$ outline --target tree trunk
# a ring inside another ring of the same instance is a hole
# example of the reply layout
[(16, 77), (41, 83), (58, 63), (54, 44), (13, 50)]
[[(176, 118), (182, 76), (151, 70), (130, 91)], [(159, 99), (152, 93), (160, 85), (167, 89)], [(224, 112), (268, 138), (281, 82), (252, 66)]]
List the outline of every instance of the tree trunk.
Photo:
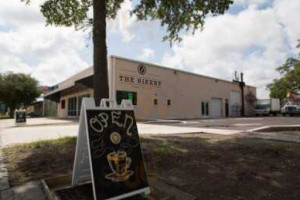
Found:
[(106, 0), (93, 0), (93, 11), (94, 17), (93, 32), (94, 58), (94, 76), (93, 80), (94, 90), (94, 97), (97, 101), (96, 102), (97, 106), (100, 100), (100, 99), (109, 97), (108, 75), (107, 66), (107, 57), (106, 34)]

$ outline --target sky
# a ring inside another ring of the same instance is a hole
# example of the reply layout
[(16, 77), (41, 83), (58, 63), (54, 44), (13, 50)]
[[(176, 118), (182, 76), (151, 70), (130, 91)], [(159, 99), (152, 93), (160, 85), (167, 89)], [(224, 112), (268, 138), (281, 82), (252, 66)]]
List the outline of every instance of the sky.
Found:
[[(165, 27), (161, 27), (159, 21), (137, 21), (135, 17), (129, 15), (129, 11), (135, 6), (131, 0), (125, 0), (116, 19), (107, 21), (107, 38), (108, 54), (149, 62), (169, 67), (232, 81), (235, 71), (244, 73), (246, 84), (257, 87), (257, 98), (267, 98), (269, 93), (266, 89), (266, 84), (271, 83), (273, 79), (278, 78), (280, 74), (274, 69), (284, 63), (288, 57), (296, 57), (300, 51), (296, 48), (300, 35), (300, 0), (237, 0), (224, 15), (206, 18), (204, 30), (197, 30), (194, 35), (190, 32), (182, 32), (181, 36), (183, 40), (170, 46), (168, 42), (163, 42), (162, 37), (166, 35)], [(40, 12), (40, 4), (45, 0), (33, 0), (32, 4), (28, 6), (18, 0), (0, 1), (0, 74), (8, 71), (28, 73), (37, 79), (41, 85), (53, 85), (86, 68), (92, 66), (93, 47), (89, 32), (77, 31), (73, 28), (45, 26), (45, 20)]]

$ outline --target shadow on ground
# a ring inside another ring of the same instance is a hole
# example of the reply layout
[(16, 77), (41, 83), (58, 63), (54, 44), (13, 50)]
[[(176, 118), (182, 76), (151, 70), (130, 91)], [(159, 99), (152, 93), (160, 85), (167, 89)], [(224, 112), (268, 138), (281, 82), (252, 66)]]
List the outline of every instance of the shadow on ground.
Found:
[[(299, 144), (272, 141), (248, 138), (241, 138), (237, 136), (224, 136), (208, 134), (181, 134), (183, 135), (163, 136), (144, 136), (141, 140), (147, 171), (149, 175), (165, 182), (193, 195), (205, 200), (220, 199), (224, 200), (243, 199), (251, 200), (264, 199), (280, 200), (284, 199), (295, 200), (300, 199), (300, 151)], [(25, 182), (68, 173), (72, 171), (75, 146), (76, 142), (74, 138), (66, 138), (56, 142), (49, 142), (33, 145), (24, 145), (5, 149), (4, 152), (6, 156), (5, 161), (8, 165), (10, 184), (17, 185)]]
[[(144, 141), (144, 153), (148, 168), (148, 172), (152, 175), (202, 199), (220, 199), (224, 200), (237, 199), (247, 199), (251, 200), (256, 199), (290, 199), (300, 199), (300, 149), (298, 144), (278, 142), (264, 140), (244, 138), (233, 136), (221, 136), (206, 134), (186, 134), (178, 136), (168, 136), (150, 137)], [(164, 151), (162, 147), (165, 146)]]
[(74, 159), (76, 142), (76, 138), (71, 137), (67, 137), (56, 140), (52, 140), (30, 143), (31, 144), (18, 145), (11, 147), (3, 149), (3, 152), (5, 156), (4, 162), (6, 163), (8, 169), (9, 175), (9, 181), (11, 186), (15, 186), (34, 180), (39, 180), (45, 178), (51, 177), (57, 175), (63, 175), (66, 173), (71, 173), (72, 171)]

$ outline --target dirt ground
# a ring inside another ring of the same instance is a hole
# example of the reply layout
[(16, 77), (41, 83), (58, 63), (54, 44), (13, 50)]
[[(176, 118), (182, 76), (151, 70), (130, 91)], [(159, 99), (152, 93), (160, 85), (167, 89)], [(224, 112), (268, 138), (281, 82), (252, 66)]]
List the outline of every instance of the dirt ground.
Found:
[[(224, 136), (199, 133), (197, 134), (187, 134), (168, 136), (144, 136), (141, 140), (147, 171), (149, 175), (176, 187), (201, 199), (210, 200), (220, 199), (225, 200), (239, 200), (243, 199), (250, 200), (268, 199), (277, 200), (296, 200), (300, 199), (300, 148), (299, 144), (247, 138), (242, 138), (238, 136)], [(30, 144), (4, 149), (5, 161), (8, 165), (10, 183), (13, 185), (18, 185), (28, 181), (72, 172), (75, 144), (75, 138), (65, 138), (58, 141)]]
[(299, 144), (286, 143), (263, 140), (221, 136), (200, 134), (188, 134), (180, 137), (176, 136), (170, 137), (160, 137), (168, 146), (172, 147), (173, 151), (159, 156), (155, 152), (152, 157), (150, 148), (146, 148), (146, 160), (151, 160), (155, 165), (148, 169), (158, 177), (161, 177), (173, 185), (202, 199), (222, 199), (226, 200), (237, 199), (247, 199), (251, 200), (256, 199), (281, 199), (300, 199), (300, 162), (299, 158), (300, 154)]

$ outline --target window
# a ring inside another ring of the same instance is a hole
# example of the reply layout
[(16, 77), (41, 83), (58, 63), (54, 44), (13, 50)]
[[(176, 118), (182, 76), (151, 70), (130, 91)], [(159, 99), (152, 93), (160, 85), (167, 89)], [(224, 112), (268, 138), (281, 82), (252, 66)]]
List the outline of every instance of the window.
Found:
[(154, 105), (157, 105), (158, 104), (158, 100), (156, 99), (154, 99)]
[(210, 103), (206, 102), (206, 116), (209, 116), (209, 104)]
[(117, 104), (119, 104), (120, 105), (123, 99), (131, 100), (133, 105), (137, 105), (137, 94), (136, 92), (126, 91), (116, 91), (116, 98)]
[(201, 105), (201, 110), (202, 116), (209, 116), (209, 103), (207, 102), (202, 102)]
[(171, 104), (171, 100), (169, 98), (167, 101), (167, 105), (170, 106)]
[(61, 103), (61, 109), (65, 109), (65, 100), (62, 100)]
[(68, 116), (76, 116), (77, 114), (77, 97), (71, 97), (73, 98), (69, 98), (68, 101)]

